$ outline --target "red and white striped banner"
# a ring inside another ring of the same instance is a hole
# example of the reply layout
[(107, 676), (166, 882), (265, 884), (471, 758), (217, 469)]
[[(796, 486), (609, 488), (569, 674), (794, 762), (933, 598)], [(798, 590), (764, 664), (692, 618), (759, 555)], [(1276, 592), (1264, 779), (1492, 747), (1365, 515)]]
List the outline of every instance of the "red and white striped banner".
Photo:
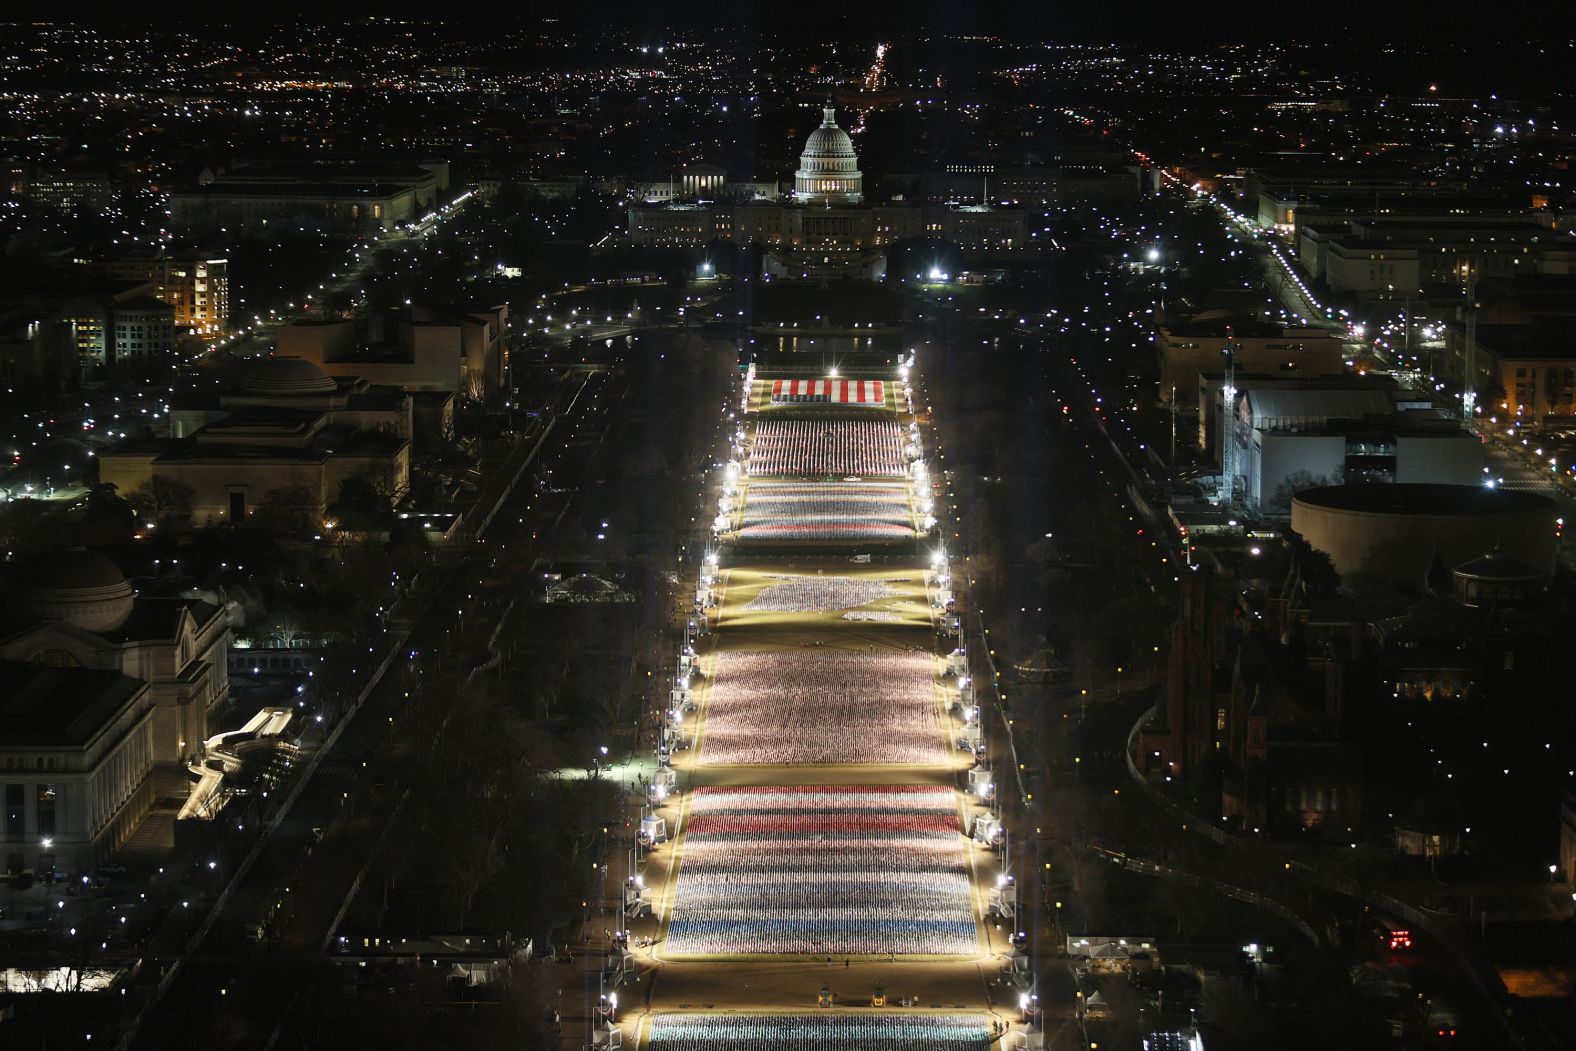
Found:
[(777, 403), (790, 402), (819, 402), (836, 404), (885, 405), (884, 381), (874, 380), (823, 379), (813, 380), (791, 380), (777, 379), (772, 381), (772, 401)]

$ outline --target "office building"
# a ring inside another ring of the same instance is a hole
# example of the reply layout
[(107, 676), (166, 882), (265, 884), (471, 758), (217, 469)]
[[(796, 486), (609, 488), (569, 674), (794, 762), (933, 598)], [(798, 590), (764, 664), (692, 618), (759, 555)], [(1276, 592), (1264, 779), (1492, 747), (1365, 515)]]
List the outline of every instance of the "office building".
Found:
[(370, 383), (416, 392), (442, 392), (478, 398), (500, 390), (506, 376), (508, 305), (472, 306), (418, 305), (359, 318), (301, 322), (281, 327), (276, 334), (279, 355), (305, 359), (333, 377), (359, 377)]
[(68, 214), (96, 214), (108, 210), (115, 201), (114, 189), (108, 175), (102, 172), (53, 171), (35, 171), (22, 184), (22, 195), (25, 199)]
[(230, 231), (261, 239), (293, 233), (318, 232), (353, 236), (388, 230), (418, 217), (417, 197), (413, 188), (366, 183), (234, 182), (226, 181), (174, 193), (170, 197), (171, 224), (186, 231)]
[(1342, 375), (1346, 368), (1342, 344), (1327, 329), (1283, 326), (1229, 311), (1214, 309), (1183, 315), (1163, 315), (1155, 340), (1160, 367), (1159, 398), (1166, 405), (1179, 396), (1190, 399), (1201, 374), (1221, 371), (1227, 347), (1231, 346), (1236, 370), (1298, 378)]
[(1247, 505), (1266, 515), (1288, 515), (1296, 491), (1322, 485), (1416, 483), (1481, 485), (1483, 458), (1481, 440), (1428, 407), (1417, 407), (1396, 392), (1378, 389), (1290, 387), (1259, 381), (1239, 391), (1234, 400), (1234, 427), (1225, 437), (1238, 443), (1233, 466), (1238, 475), (1235, 490)]
[(159, 256), (127, 256), (88, 264), (90, 270), (123, 281), (149, 282), (154, 286), (151, 294), (173, 308), (175, 329), (206, 339), (213, 339), (223, 335), (229, 329), (229, 276), (227, 259), (202, 255)]
[(144, 360), (166, 358), (173, 353), (175, 342), (175, 310), (170, 304), (152, 296), (142, 296), (114, 304), (111, 309), (112, 343), (112, 361), (118, 365)]
[(290, 494), (304, 494), (305, 512), (318, 522), (339, 498), (344, 481), (360, 475), (391, 499), (408, 488), (412, 408), (410, 396), (395, 388), (377, 387), (357, 378), (334, 379), (309, 360), (281, 357), (258, 361), (237, 386), (205, 404), (177, 405), (170, 413), (170, 435), (106, 449), (98, 453), (100, 481), (117, 485), (120, 493), (129, 494), (157, 480), (176, 483), (190, 490), (190, 514), (174, 526), (189, 528), (246, 520), (263, 504)]

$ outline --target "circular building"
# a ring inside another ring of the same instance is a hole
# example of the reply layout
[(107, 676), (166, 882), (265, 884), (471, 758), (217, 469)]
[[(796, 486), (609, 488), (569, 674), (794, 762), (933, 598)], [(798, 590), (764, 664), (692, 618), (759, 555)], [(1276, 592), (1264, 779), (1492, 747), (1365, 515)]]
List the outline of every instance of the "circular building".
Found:
[(1359, 577), (1413, 587), (1423, 580), (1436, 555), (1447, 566), (1459, 566), (1497, 547), (1516, 552), (1516, 561), (1535, 571), (1544, 583), (1553, 576), (1556, 557), (1556, 504), (1541, 494), (1466, 485), (1397, 483), (1319, 487), (1302, 491), (1292, 500), (1292, 528), (1314, 547), (1327, 553), (1343, 578)]
[(1483, 606), (1498, 602), (1519, 602), (1535, 598), (1546, 590), (1548, 576), (1538, 569), (1506, 554), (1498, 547), (1452, 568), (1454, 597), (1463, 604), (1470, 606)]
[(851, 139), (836, 123), (834, 107), (828, 105), (823, 108), (824, 122), (808, 137), (795, 178), (795, 196), (799, 201), (813, 203), (857, 204), (862, 202), (862, 175)]
[(42, 552), (18, 564), (11, 574), (4, 592), (4, 603), (7, 619), (19, 624), (33, 624), (43, 622), (66, 622), (89, 632), (106, 633), (120, 628), (132, 614), (135, 595), (130, 583), (113, 562), (100, 554), (80, 548), (60, 548)]

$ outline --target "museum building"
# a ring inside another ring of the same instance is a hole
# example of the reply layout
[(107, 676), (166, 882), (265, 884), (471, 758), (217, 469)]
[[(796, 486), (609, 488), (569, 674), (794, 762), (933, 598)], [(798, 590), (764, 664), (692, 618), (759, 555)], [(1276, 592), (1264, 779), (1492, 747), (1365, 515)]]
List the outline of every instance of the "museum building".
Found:
[(139, 596), (117, 566), (103, 555), (83, 549), (57, 549), (32, 556), (8, 568), (0, 598), (0, 796), (3, 800), (0, 857), (7, 872), (88, 871), (124, 844), (160, 799), (183, 799), (191, 784), (185, 772), (207, 738), (210, 712), (228, 697), (227, 622), (222, 608), (197, 598)]

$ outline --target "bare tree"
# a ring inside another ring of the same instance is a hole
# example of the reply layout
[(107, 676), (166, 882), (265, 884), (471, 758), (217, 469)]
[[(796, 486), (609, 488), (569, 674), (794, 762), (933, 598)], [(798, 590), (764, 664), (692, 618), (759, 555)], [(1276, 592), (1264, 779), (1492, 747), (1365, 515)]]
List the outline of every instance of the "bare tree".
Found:
[(1269, 506), (1268, 510), (1284, 512), (1289, 510), (1295, 496), (1302, 491), (1309, 489), (1342, 484), (1344, 479), (1337, 475), (1319, 475), (1306, 470), (1299, 470), (1286, 475), (1276, 489)]
[(453, 862), (454, 885), (457, 893), (458, 925), (463, 930), (479, 892), (489, 882), (499, 866), (498, 840), (504, 822), (495, 819), (492, 828), (472, 828), (462, 835)]
[(258, 516), (263, 519), (261, 524), (287, 534), (304, 534), (314, 530), (320, 507), (317, 497), (305, 485), (294, 485), (268, 490), (258, 504)]
[(155, 474), (145, 483), (127, 495), (127, 500), (144, 521), (167, 522), (188, 520), (192, 515), (195, 492), (192, 487), (176, 479)]

